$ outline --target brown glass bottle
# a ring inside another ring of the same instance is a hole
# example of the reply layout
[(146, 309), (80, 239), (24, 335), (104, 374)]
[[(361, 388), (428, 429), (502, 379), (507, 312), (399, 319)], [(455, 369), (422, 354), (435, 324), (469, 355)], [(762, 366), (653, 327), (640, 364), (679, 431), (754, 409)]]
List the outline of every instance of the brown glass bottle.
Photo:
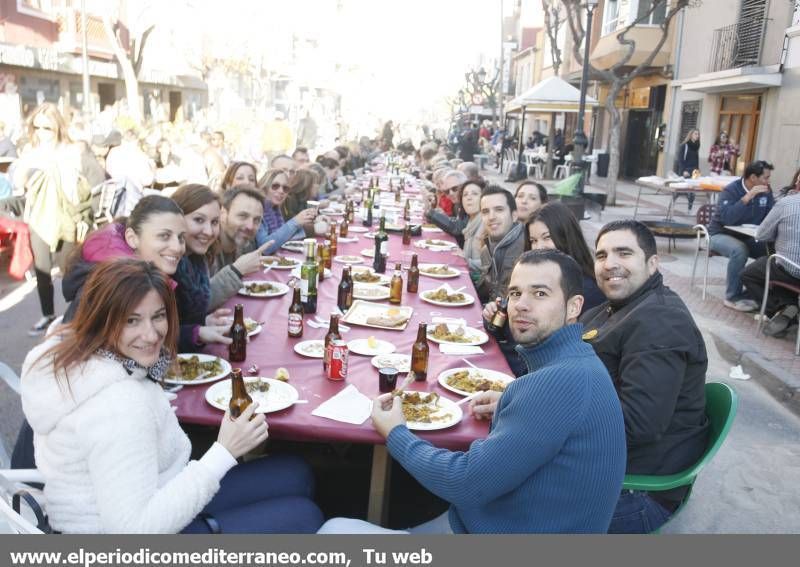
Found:
[[(345, 239), (348, 235), (349, 229), (349, 218), (345, 217), (342, 221), (339, 227), (339, 236)], [(349, 202), (348, 205), (349, 206), (353, 203)], [(349, 211), (348, 214), (349, 216)]]
[(322, 249), (322, 254), (324, 266), (329, 269), (332, 267), (332, 257), (331, 244), (329, 240), (325, 240)]
[(329, 351), (328, 347), (333, 340), (341, 340), (341, 335), (339, 332), (338, 327), (339, 315), (331, 315), (328, 332), (325, 336), (324, 341), (324, 346), (323, 369), (327, 372), (330, 361), (329, 356)]
[(410, 293), (418, 293), (419, 275), (418, 261), (417, 254), (412, 254), (411, 265), (408, 271), (407, 291)]
[(325, 265), (324, 255), (323, 251), (324, 245), (317, 246), (317, 268), (318, 282), (321, 283), (324, 279), (325, 273), (324, 275)]
[(410, 211), (410, 200), (407, 199), (405, 203), (403, 217), (406, 222), (410, 221), (410, 216), (411, 218)]
[(507, 310), (508, 302), (508, 298), (504, 297), (497, 302), (498, 308), (489, 324), (487, 325), (487, 329), (490, 333), (495, 334), (499, 333), (504, 327), (508, 319)]
[[(331, 259), (337, 255), (338, 249), (338, 234), (336, 224), (334, 221), (331, 225), (330, 232), (329, 236), (330, 244), (329, 256)], [(330, 267), (330, 265), (327, 266)]]
[(411, 242), (411, 227), (410, 223), (407, 222), (404, 227), (402, 237), (402, 244), (405, 245), (409, 245)]
[(401, 304), (403, 283), (401, 267), (401, 263), (396, 263), (394, 274), (391, 280), (390, 287), (390, 296), (389, 300), (390, 304), (398, 305)]
[[(354, 220), (354, 209), (355, 209), (353, 201), (348, 201), (346, 210), (347, 212), (346, 217), (347, 223), (352, 223)], [(346, 227), (345, 229), (345, 234), (342, 234), (342, 236), (346, 236)], [(362, 192), (362, 201), (363, 199), (363, 190)]]
[(229, 404), (229, 410), (232, 417), (237, 418), (246, 410), (248, 406), (252, 404), (252, 398), (248, 393), (242, 375), (242, 371), (238, 368), (234, 368), (230, 375), (231, 379), (232, 393)]
[(288, 314), (288, 336), (292, 338), (299, 338), (303, 336), (304, 325), (303, 320), (303, 305), (301, 299), (301, 290), (299, 286), (294, 288), (293, 293), (293, 299)]
[(427, 373), (429, 353), (429, 346), (427, 340), (427, 323), (420, 323), (416, 340), (412, 347), (411, 360), (411, 370), (414, 372), (416, 381), (425, 381), (427, 378)]
[(246, 360), (247, 340), (247, 330), (244, 321), (243, 308), (243, 304), (236, 304), (234, 312), (234, 318), (233, 323), (230, 329), (230, 337), (233, 341), (229, 346), (229, 360), (232, 362), (242, 362)]
[[(352, 288), (353, 284), (350, 278), (350, 266), (343, 267), (341, 279), (337, 291), (337, 306), (343, 313), (348, 309), (352, 303)], [(349, 304), (348, 301), (348, 296), (349, 298)]]

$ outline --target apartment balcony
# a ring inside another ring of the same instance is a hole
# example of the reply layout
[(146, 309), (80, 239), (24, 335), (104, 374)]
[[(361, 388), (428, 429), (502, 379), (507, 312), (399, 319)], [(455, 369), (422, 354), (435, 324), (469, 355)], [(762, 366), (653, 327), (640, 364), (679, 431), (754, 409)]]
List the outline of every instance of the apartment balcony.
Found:
[(759, 65), (766, 27), (766, 20), (762, 18), (741, 20), (736, 23), (714, 30), (711, 49), (707, 67), (709, 73)]
[[(58, 26), (58, 44), (60, 49), (65, 52), (78, 53), (82, 51), (83, 32), (81, 15), (81, 11), (76, 8), (64, 8), (58, 11), (56, 18)], [(111, 60), (114, 56), (101, 16), (87, 14), (86, 20), (87, 24), (87, 40), (88, 50), (91, 56)], [(123, 26), (121, 31), (124, 38), (127, 38), (128, 32), (127, 28)]]

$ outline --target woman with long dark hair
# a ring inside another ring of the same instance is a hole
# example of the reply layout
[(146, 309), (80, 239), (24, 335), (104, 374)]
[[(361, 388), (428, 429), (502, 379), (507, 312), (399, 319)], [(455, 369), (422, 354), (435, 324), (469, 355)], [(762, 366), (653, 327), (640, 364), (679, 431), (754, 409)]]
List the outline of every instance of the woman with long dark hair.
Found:
[[(237, 419), (225, 412), (217, 440), (198, 461), (189, 461), (191, 446), (159, 384), (174, 356), (178, 329), (178, 315), (168, 276), (151, 264), (140, 260), (120, 259), (101, 263), (87, 281), (85, 295), (72, 322), (58, 327), (51, 336), (29, 353), (22, 368), (21, 391), (23, 409), (34, 430), (37, 466), (44, 477), (50, 526), (63, 533), (209, 533), (215, 524), (228, 533), (314, 532), (322, 522), (322, 514), (310, 499), (313, 492), (313, 478), (306, 464), (295, 458), (271, 457), (237, 465), (236, 459), (268, 439), (268, 425), (253, 403)], [(242, 486), (247, 486), (247, 499), (241, 499)]]

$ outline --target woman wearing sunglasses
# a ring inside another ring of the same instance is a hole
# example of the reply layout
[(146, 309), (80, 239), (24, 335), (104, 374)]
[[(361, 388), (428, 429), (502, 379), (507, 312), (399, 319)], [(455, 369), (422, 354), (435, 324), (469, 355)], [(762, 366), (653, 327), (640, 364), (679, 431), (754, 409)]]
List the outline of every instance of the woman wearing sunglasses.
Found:
[(25, 193), (24, 220), (28, 223), (37, 281), (37, 290), (43, 317), (30, 329), (29, 334), (35, 336), (42, 334), (55, 318), (54, 301), (54, 289), (51, 276), (53, 266), (58, 264), (64, 273), (66, 259), (76, 244), (84, 235), (88, 225), (78, 221), (82, 217), (91, 218), (90, 189), (82, 171), (81, 148), (70, 140), (63, 117), (53, 103), (44, 103), (35, 109), (28, 120), (28, 134), (30, 142), (23, 150), (15, 168), (14, 185)]
[(312, 227), (316, 214), (316, 208), (306, 208), (287, 221), (284, 217), (281, 209), (290, 191), (288, 176), (280, 169), (270, 169), (265, 173), (258, 186), (266, 196), (263, 219), (256, 235), (256, 243), (259, 247), (270, 240), (274, 241), (273, 246), (265, 250), (265, 254), (271, 254), (289, 240), (305, 238), (306, 232), (306, 227)]

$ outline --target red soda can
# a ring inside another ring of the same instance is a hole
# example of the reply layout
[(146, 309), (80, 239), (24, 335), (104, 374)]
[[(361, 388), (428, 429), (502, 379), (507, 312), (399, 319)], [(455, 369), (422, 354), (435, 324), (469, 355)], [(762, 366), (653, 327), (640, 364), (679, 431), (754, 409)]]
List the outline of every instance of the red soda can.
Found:
[(334, 340), (329, 343), (329, 364), (326, 376), (329, 379), (335, 381), (341, 381), (345, 380), (347, 376), (348, 358), (348, 350), (347, 343), (342, 340)]

